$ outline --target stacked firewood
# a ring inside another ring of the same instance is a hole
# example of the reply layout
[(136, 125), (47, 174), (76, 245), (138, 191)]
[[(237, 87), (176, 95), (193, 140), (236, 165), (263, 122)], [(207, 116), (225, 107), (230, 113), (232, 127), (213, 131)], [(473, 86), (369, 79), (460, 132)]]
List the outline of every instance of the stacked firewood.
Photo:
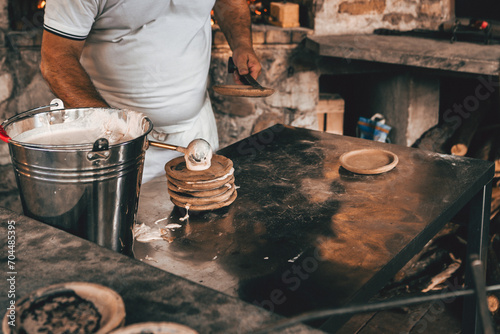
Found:
[[(444, 117), (440, 123), (426, 132), (413, 146), (423, 149), (434, 151), (439, 153), (470, 157), (495, 162), (495, 176), (493, 183), (491, 206), (490, 239), (487, 266), (487, 285), (500, 285), (500, 135), (500, 112), (498, 112), (498, 101), (494, 99), (489, 99), (473, 110), (461, 109), (462, 113), (453, 114), (454, 119), (448, 113), (448, 118)], [(398, 273), (390, 289), (404, 289), (414, 291), (426, 291), (449, 287), (450, 281), (454, 285), (463, 285), (466, 242), (465, 226), (459, 221), (451, 221), (446, 228), (427, 245), (423, 251)], [(500, 292), (489, 293), (490, 309), (500, 330)]]

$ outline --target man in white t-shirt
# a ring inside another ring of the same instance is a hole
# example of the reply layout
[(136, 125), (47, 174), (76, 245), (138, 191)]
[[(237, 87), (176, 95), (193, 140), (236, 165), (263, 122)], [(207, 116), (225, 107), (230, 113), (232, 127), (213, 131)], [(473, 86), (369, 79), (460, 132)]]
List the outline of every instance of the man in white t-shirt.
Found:
[[(240, 74), (250, 73), (255, 79), (260, 74), (261, 66), (252, 47), (250, 16), (247, 0), (47, 0), (45, 11), (41, 68), (42, 74), (56, 96), (63, 100), (66, 107), (109, 107), (142, 111), (154, 122), (153, 139), (179, 146), (186, 146), (194, 138), (205, 138), (215, 150), (218, 146), (218, 135), (214, 116), (206, 90), (211, 51), (211, 10), (214, 9), (217, 22), (224, 33), (233, 52), (232, 56)], [(164, 174), (164, 164), (177, 155), (177, 152), (150, 147), (146, 152), (143, 182)], [(234, 81), (241, 83), (237, 74)]]

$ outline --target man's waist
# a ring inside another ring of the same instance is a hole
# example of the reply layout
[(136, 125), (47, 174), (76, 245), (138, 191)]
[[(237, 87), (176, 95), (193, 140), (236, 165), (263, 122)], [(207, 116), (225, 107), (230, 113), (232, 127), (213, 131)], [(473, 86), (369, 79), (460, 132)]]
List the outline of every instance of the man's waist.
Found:
[(173, 133), (188, 130), (199, 116), (200, 111), (205, 103), (206, 93), (193, 95), (184, 99), (169, 100), (168, 98), (163, 101), (154, 100), (146, 97), (138, 98), (129, 95), (121, 96), (118, 94), (109, 94), (105, 92), (101, 92), (104, 98), (112, 107), (120, 109), (127, 109), (142, 112), (153, 122), (155, 129), (160, 129), (166, 133)]

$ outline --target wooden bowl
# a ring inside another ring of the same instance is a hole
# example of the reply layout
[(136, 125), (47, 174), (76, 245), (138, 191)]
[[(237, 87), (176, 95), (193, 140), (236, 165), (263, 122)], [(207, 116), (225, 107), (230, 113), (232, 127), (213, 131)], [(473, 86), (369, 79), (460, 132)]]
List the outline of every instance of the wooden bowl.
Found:
[[(49, 286), (36, 290), (17, 301), (15, 312), (16, 327), (9, 325), (9, 309), (5, 315), (2, 325), (3, 334), (15, 334), (23, 327), (40, 328), (29, 315), (37, 315), (39, 320), (44, 319), (51, 322), (47, 327), (61, 325), (64, 329), (73, 328), (79, 328), (83, 322), (90, 328), (96, 328), (92, 332), (100, 334), (104, 334), (123, 326), (125, 319), (125, 307), (121, 296), (113, 290), (102, 285), (85, 282), (68, 282)], [(29, 334), (30, 330), (25, 332)]]

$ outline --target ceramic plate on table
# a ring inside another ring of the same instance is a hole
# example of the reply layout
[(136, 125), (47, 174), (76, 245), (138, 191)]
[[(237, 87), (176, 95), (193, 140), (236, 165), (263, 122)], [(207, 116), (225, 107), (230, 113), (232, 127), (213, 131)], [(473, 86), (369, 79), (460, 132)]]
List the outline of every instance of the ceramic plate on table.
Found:
[(108, 333), (124, 325), (125, 319), (125, 307), (121, 296), (113, 290), (102, 285), (85, 282), (68, 282), (49, 286), (36, 290), (17, 301), (15, 313), (16, 327), (9, 325), (9, 309), (3, 318), (2, 329), (5, 334), (17, 333), (24, 330), (25, 333), (38, 332), (42, 329), (46, 332), (61, 332), (61, 328), (76, 333), (85, 333), (89, 332), (101, 334)]
[(140, 334), (144, 333), (165, 334), (197, 334), (199, 333), (190, 328), (186, 326), (180, 324), (169, 322), (146, 322), (142, 323), (139, 323), (120, 328), (109, 334)]
[(347, 170), (359, 174), (380, 174), (392, 170), (398, 163), (399, 159), (395, 154), (389, 151), (376, 149), (363, 149), (359, 150), (347, 152), (341, 155), (340, 160), (341, 166)]
[(214, 85), (213, 88), (215, 92), (221, 95), (229, 96), (246, 97), (268, 97), (274, 93), (274, 89), (268, 88), (261, 88), (263, 89), (256, 88), (250, 85)]

